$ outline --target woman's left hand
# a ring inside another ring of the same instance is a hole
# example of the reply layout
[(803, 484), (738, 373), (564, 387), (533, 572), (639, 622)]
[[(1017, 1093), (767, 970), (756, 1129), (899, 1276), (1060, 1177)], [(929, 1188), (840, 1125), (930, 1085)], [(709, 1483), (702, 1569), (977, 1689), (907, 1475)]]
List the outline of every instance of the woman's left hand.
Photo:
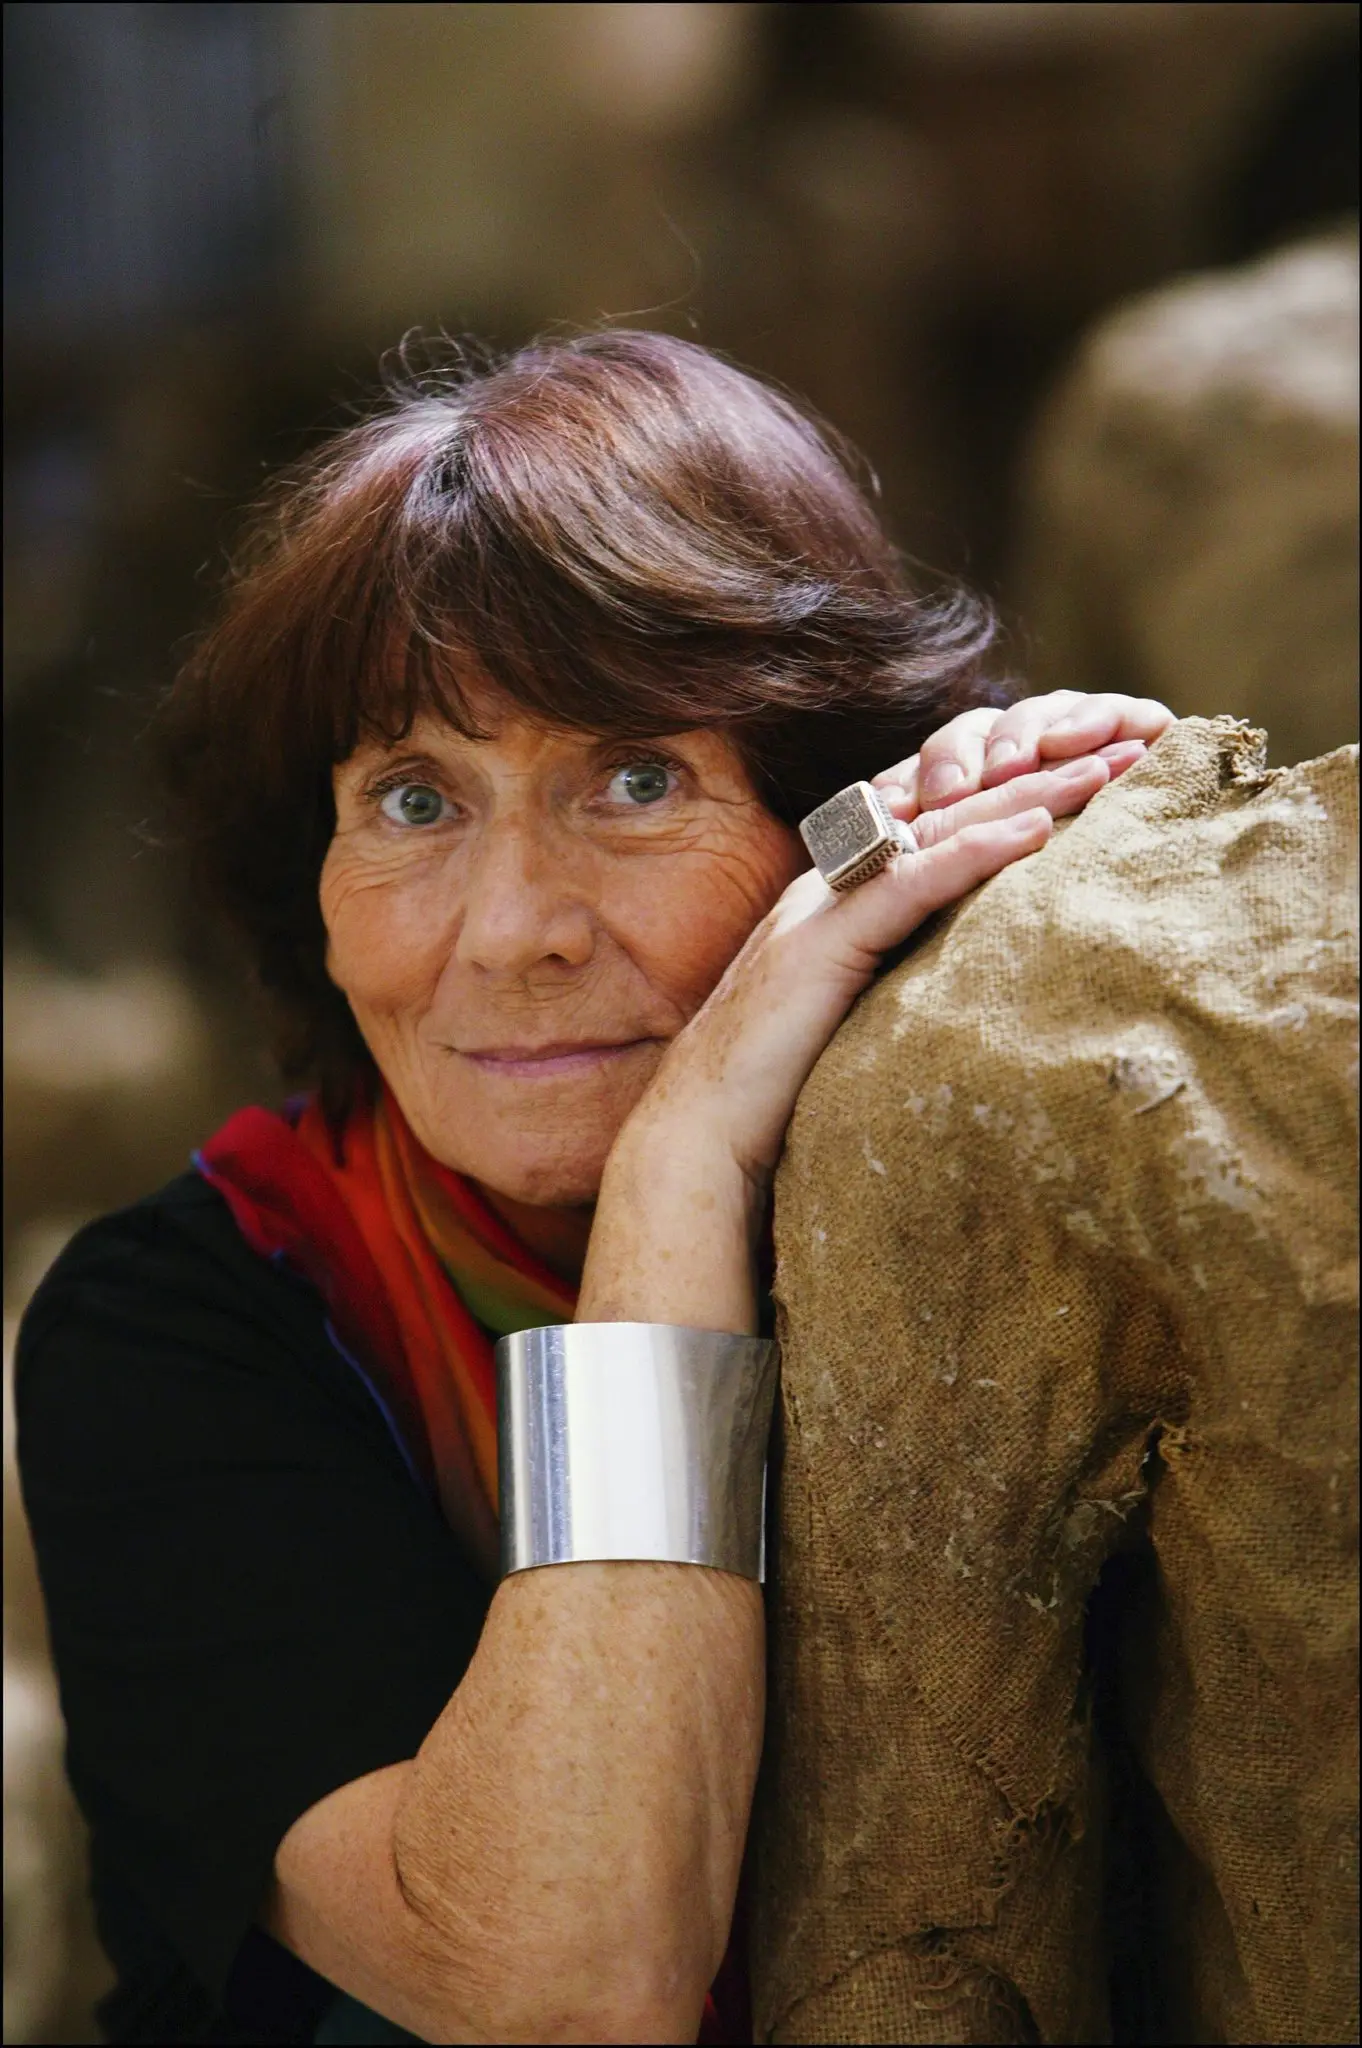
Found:
[(1158, 701), (1115, 694), (1088, 695), (1063, 689), (1020, 702), (1003, 711), (986, 708), (968, 711), (951, 720), (925, 742), (920, 752), (872, 778), (895, 816), (907, 823), (926, 810), (937, 809), (1057, 761), (1088, 754), (1101, 755), (1113, 779), (1137, 761), (1174, 720), (1174, 714)]

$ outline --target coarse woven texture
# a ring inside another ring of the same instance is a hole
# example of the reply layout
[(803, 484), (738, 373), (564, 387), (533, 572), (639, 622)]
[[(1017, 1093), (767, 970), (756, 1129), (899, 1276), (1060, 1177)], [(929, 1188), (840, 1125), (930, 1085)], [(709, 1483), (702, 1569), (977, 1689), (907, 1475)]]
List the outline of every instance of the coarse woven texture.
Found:
[(784, 1361), (773, 1573), (769, 1730), (754, 1831), (756, 2039), (786, 2042), (1356, 2040), (1357, 1414), (1357, 749), (1268, 772), (1259, 732), (1222, 718), (1184, 721), (1038, 854), (1007, 869), (943, 920), (859, 1002), (802, 1091), (776, 1186), (777, 1306)]

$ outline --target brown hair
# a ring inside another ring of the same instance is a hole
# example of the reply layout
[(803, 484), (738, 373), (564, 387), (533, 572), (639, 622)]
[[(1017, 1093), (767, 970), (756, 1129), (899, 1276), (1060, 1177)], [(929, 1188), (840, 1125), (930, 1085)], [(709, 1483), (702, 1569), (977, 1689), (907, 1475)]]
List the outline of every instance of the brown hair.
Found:
[(334, 825), (331, 773), (367, 732), (398, 739), (425, 708), (478, 736), (458, 678), (477, 675), (527, 715), (572, 730), (645, 739), (703, 726), (730, 733), (769, 809), (790, 824), (841, 786), (912, 752), (941, 720), (974, 703), (1007, 701), (979, 672), (995, 628), (989, 608), (963, 590), (916, 594), (837, 441), (779, 393), (699, 346), (660, 333), (613, 330), (535, 343), (497, 363), (458, 352), (415, 371), (405, 351), (380, 408), (278, 479), (251, 523), (216, 620), (196, 644), (154, 722), (153, 735), (176, 825), (202, 882), (245, 940), (280, 1021), (278, 1048), (286, 1075), (318, 1074), (333, 1115), (373, 1070), (345, 1001), (327, 977), (317, 881)]

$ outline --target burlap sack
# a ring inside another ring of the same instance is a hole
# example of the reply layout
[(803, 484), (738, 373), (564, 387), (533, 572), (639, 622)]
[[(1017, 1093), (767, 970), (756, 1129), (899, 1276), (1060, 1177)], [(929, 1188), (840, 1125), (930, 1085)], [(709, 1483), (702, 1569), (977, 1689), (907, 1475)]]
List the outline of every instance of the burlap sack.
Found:
[(784, 1364), (772, 1608), (770, 1725), (754, 1838), (756, 2038), (795, 2042), (1171, 2041), (1337, 2041), (1356, 2038), (1356, 748), (1289, 770), (1264, 771), (1260, 735), (1227, 719), (1190, 719), (1036, 855), (979, 890), (865, 995), (800, 1097), (776, 1189), (777, 1291)]
[(1279, 250), (1248, 265), (1181, 278), (1117, 308), (1092, 329), (1040, 414), (1022, 465), (1014, 595), (1027, 627), (1027, 676), (1034, 689), (1129, 690), (1165, 701), (1175, 712), (1230, 711), (1269, 728), (1274, 761), (1296, 762), (1358, 737), (1358, 240), (1353, 226)]

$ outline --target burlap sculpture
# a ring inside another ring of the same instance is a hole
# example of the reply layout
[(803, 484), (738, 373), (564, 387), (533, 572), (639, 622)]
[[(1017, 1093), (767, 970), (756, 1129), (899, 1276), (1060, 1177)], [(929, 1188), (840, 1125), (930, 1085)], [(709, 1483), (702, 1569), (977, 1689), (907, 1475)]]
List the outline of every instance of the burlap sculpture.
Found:
[(1017, 598), (1028, 629), (1027, 676), (1033, 688), (1130, 689), (1165, 700), (1176, 712), (1231, 711), (1268, 727), (1275, 761), (1294, 762), (1357, 738), (1358, 486), (1358, 242), (1353, 228), (1298, 244), (1243, 267), (1180, 279), (1111, 312), (1090, 332), (1039, 418), (1023, 468)]
[(777, 1181), (777, 1296), (784, 1356), (771, 1639), (771, 1718), (753, 1841), (757, 2039), (802, 2042), (1273, 2041), (1356, 2040), (1357, 1820), (1356, 748), (1293, 769), (1264, 771), (1260, 735), (1228, 719), (1189, 719), (1038, 855), (1007, 870), (946, 918), (864, 996), (804, 1088)]

